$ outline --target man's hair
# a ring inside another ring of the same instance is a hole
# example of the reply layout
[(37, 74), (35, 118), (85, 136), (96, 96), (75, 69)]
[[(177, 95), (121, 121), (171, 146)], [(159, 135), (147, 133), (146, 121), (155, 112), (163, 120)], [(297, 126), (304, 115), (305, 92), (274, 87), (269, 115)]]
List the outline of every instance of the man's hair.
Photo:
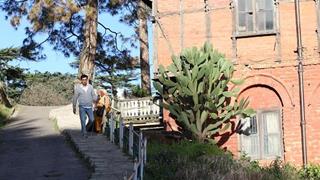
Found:
[(84, 78), (88, 79), (88, 76), (84, 74), (82, 76), (81, 74), (80, 80), (84, 79)]

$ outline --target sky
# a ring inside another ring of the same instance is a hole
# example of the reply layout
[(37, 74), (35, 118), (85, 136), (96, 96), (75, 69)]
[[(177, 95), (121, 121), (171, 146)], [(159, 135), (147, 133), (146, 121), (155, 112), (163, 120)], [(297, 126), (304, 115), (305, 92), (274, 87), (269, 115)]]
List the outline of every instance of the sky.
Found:
[[(12, 64), (17, 65), (23, 68), (27, 68), (31, 72), (37, 71), (44, 72), (48, 71), (50, 72), (54, 72), (69, 73), (73, 74), (77, 73), (77, 69), (74, 69), (69, 66), (69, 63), (73, 61), (76, 58), (72, 56), (68, 58), (64, 57), (64, 55), (58, 51), (54, 51), (49, 44), (44, 44), (44, 54), (46, 54), (47, 58), (39, 62), (14, 61)], [(18, 29), (16, 30), (10, 25), (10, 21), (5, 20), (5, 14), (0, 11), (0, 49), (10, 47), (18, 47), (22, 45), (22, 42), (25, 37), (24, 28), (29, 24), (25, 21), (22, 22)], [(128, 36), (134, 33), (134, 29), (124, 24), (119, 22), (119, 18), (110, 15), (104, 14), (99, 16), (100, 21), (105, 25), (113, 30), (113, 31), (120, 32), (126, 36)], [(131, 49), (132, 55), (136, 56), (140, 55), (138, 49)], [(39, 39), (43, 38), (43, 40), (46, 36), (45, 34), (39, 36)], [(151, 41), (152, 34), (148, 34)]]

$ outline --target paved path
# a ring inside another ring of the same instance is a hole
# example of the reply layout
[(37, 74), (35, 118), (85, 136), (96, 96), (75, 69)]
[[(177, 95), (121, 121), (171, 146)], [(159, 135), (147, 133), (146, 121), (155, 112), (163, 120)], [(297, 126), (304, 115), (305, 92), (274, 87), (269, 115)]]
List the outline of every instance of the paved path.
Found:
[(115, 145), (110, 143), (105, 136), (101, 135), (88, 136), (88, 138), (82, 138), (80, 131), (80, 121), (78, 115), (74, 115), (72, 112), (72, 107), (69, 105), (51, 111), (50, 116), (51, 118), (55, 118), (57, 120), (57, 124), (61, 132), (62, 132), (72, 141), (76, 148), (82, 155), (90, 164), (94, 171), (90, 179), (99, 180), (113, 180), (124, 179), (124, 177), (128, 177), (132, 174), (133, 170), (133, 161), (127, 156)]
[(28, 179), (33, 180), (43, 180), (47, 179), (52, 180), (83, 180), (88, 179), (90, 173), (83, 160), (81, 160), (71, 148), (70, 144), (66, 143), (65, 139), (58, 131), (54, 129), (54, 123), (48, 119), (49, 111), (53, 108), (47, 107), (34, 107), (20, 106), (18, 115), (11, 120), (9, 124), (0, 131), (0, 180), (24, 180)]

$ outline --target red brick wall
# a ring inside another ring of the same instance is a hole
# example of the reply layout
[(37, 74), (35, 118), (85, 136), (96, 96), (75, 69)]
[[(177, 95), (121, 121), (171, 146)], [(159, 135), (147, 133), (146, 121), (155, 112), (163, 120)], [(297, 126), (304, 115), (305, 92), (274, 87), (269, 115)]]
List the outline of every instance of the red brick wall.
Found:
[[(281, 63), (275, 63), (277, 53), (275, 45), (276, 37), (274, 36), (255, 37), (242, 39), (238, 39), (237, 43), (238, 53), (235, 76), (245, 78), (246, 80), (245, 84), (241, 87), (243, 91), (239, 97), (249, 96), (251, 101), (250, 106), (257, 109), (262, 108), (268, 108), (281, 106), (283, 114), (282, 122), (283, 134), (284, 160), (300, 164), (302, 160), (301, 146), (298, 77), (296, 66), (296, 55), (294, 51), (296, 47), (295, 19), (293, 2), (284, 1), (280, 1), (279, 7), (280, 17), (281, 49)], [(308, 158), (309, 162), (320, 162), (320, 97), (320, 82), (319, 78), (320, 58), (317, 52), (316, 19), (316, 11), (314, 1), (309, 0), (301, 2), (302, 39), (304, 49), (305, 65), (305, 69), (304, 73), (305, 81), (305, 92), (307, 132)], [(164, 34), (169, 38), (167, 42), (158, 27), (158, 59), (158, 63), (166, 66), (171, 63), (171, 54), (168, 47), (168, 42), (172, 46), (175, 54), (179, 53), (181, 48), (180, 43), (180, 31), (179, 0), (158, 0), (158, 10)], [(220, 52), (225, 53), (228, 58), (232, 58), (232, 15), (229, 5), (229, 0), (209, 0), (209, 4), (213, 9), (211, 12), (211, 42)], [(192, 10), (204, 8), (203, 0), (195, 1), (184, 1), (184, 10), (186, 11), (184, 17), (184, 47), (201, 46), (206, 39), (205, 28), (205, 16), (204, 12), (189, 12)], [(225, 146), (235, 154), (238, 154), (239, 149), (238, 142), (238, 135), (232, 135)], [(170, 17), (167, 13), (171, 13)]]
[[(167, 66), (171, 61), (171, 54), (168, 47), (168, 43), (172, 46), (175, 54), (179, 54), (180, 50), (180, 33), (181, 31), (179, 9), (180, 9), (179, 0), (162, 0), (158, 2), (158, 14), (160, 23), (164, 33), (168, 38), (169, 43), (164, 38), (162, 31), (158, 28), (158, 63)], [(210, 7), (214, 9), (210, 11), (211, 25), (211, 30), (212, 38), (210, 39), (214, 47), (225, 54), (230, 58), (232, 57), (232, 43), (231, 39), (232, 31), (232, 12), (229, 6), (229, 0), (221, 0), (219, 1), (209, 0)], [(274, 35), (267, 37), (260, 37), (240, 39), (237, 41), (238, 53), (237, 63), (241, 64), (255, 64), (274, 65), (276, 50), (275, 44), (277, 39)], [(183, 26), (184, 32), (184, 47), (200, 46), (206, 41), (205, 26), (205, 12), (200, 10), (204, 9), (204, 4), (202, 0), (190, 1), (185, 0), (183, 5), (185, 13)], [(280, 1), (279, 7), (281, 42), (281, 56), (282, 64), (295, 64), (296, 55), (294, 51), (296, 47), (295, 17), (294, 12), (294, 2)], [(301, 2), (301, 17), (304, 53), (305, 58), (309, 62), (319, 62), (317, 51), (316, 24), (316, 9), (314, 1), (309, 0)]]

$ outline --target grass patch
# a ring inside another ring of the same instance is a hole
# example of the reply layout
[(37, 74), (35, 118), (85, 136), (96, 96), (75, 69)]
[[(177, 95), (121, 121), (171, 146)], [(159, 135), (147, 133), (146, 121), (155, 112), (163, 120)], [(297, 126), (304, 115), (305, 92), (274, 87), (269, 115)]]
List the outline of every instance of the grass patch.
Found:
[(54, 127), (53, 127), (55, 131), (60, 132), (60, 131), (57, 120), (56, 118), (50, 120), (54, 123), (53, 124)]
[(0, 128), (4, 126), (6, 122), (7, 119), (12, 115), (14, 108), (8, 108), (1, 104), (0, 105)]

